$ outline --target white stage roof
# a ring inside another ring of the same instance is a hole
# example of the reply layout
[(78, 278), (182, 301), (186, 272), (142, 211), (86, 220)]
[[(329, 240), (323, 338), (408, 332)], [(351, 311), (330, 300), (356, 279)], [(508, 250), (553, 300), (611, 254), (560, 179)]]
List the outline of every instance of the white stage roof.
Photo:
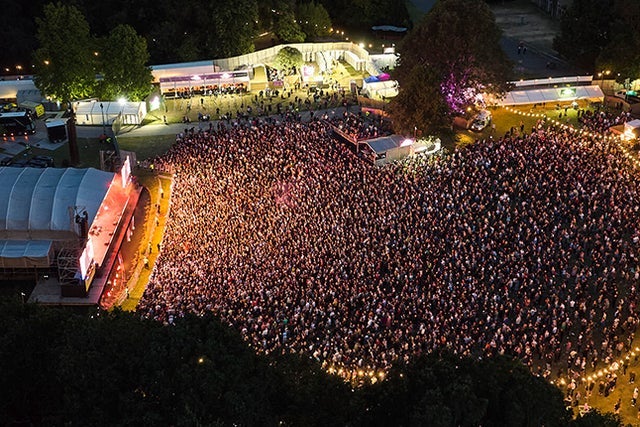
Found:
[(20, 240), (49, 239), (67, 239), (77, 234), (74, 218), (76, 213), (87, 212), (89, 225), (92, 223), (114, 177), (113, 173), (93, 169), (59, 168), (22, 168), (0, 167), (0, 239)]

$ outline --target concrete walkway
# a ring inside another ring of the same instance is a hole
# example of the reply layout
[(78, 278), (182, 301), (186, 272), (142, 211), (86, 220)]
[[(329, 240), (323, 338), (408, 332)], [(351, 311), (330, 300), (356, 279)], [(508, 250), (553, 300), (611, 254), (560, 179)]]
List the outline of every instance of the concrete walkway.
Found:
[[(177, 135), (182, 132), (187, 128), (197, 128), (208, 129), (210, 122), (192, 122), (188, 124), (180, 123), (162, 124), (164, 123), (155, 123), (142, 126), (131, 126), (123, 127), (122, 131), (117, 135), (120, 137), (149, 137), (167, 135)], [(98, 138), (102, 133), (102, 126), (77, 126), (77, 133), (79, 138)], [(330, 115), (342, 115), (345, 111), (345, 107), (338, 107), (329, 109), (313, 111), (315, 118), (326, 113)], [(311, 119), (310, 111), (300, 111), (301, 120), (307, 122)], [(352, 105), (347, 108), (351, 112), (357, 113), (361, 107)], [(214, 129), (217, 128), (219, 120), (212, 120)], [(272, 115), (268, 117), (279, 120), (279, 115)], [(267, 117), (257, 117), (263, 120)], [(229, 126), (228, 122), (224, 121), (225, 125)], [(233, 122), (237, 121), (235, 118), (230, 121)], [(242, 123), (247, 123), (243, 120)]]

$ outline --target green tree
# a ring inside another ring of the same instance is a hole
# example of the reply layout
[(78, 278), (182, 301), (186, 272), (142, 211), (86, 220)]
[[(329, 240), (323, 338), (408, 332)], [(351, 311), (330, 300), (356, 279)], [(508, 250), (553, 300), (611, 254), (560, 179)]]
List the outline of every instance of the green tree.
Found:
[(612, 23), (614, 22), (614, 0), (583, 0), (572, 2), (560, 20), (560, 32), (553, 41), (553, 46), (556, 51), (579, 66), (587, 70), (593, 70), (598, 57), (611, 40)]
[(604, 413), (604, 414), (597, 410), (591, 410), (590, 412), (582, 416), (578, 417), (571, 423), (571, 427), (622, 427), (623, 425), (620, 415), (611, 413)]
[(257, 1), (259, 21), (259, 27), (260, 31), (266, 31), (275, 30), (276, 22), (278, 17), (286, 13), (292, 13), (295, 9), (295, 0), (262, 0), (258, 2)]
[(36, 47), (35, 32), (35, 24), (33, 20), (33, 2), (26, 2), (15, 0), (7, 0), (2, 3), (2, 14), (0, 14), (0, 40), (2, 40), (2, 49), (0, 49), (0, 71), (5, 72), (4, 68), (8, 68), (12, 74), (16, 72), (15, 66), (20, 65), (26, 69), (31, 60), (32, 54)]
[[(423, 70), (433, 70), (439, 77), (438, 87), (441, 94), (453, 112), (459, 113), (475, 102), (475, 98), (480, 92), (502, 93), (506, 88), (513, 66), (508, 60), (499, 43), (501, 32), (496, 23), (493, 14), (485, 2), (478, 0), (440, 0), (418, 25), (410, 32), (399, 47), (400, 61), (395, 74), (403, 87), (405, 78), (415, 72), (414, 67), (419, 64)], [(421, 109), (420, 104), (414, 108)]]
[(332, 27), (331, 20), (327, 11), (322, 5), (313, 1), (301, 3), (298, 7), (297, 14), (297, 19), (303, 32), (306, 34), (306, 40), (309, 41), (317, 38), (326, 36), (329, 34)]
[(296, 21), (296, 18), (293, 12), (288, 11), (279, 13), (274, 20), (274, 24), (273, 26), (275, 35), (283, 42), (288, 43), (300, 43), (305, 41), (305, 35), (300, 26)]
[(279, 50), (275, 57), (274, 62), (277, 68), (281, 70), (289, 70), (294, 67), (297, 69), (303, 65), (303, 56), (301, 52), (297, 49), (289, 46), (286, 46)]
[(223, 58), (240, 55), (254, 51), (255, 47), (253, 41), (257, 31), (258, 10), (256, 0), (227, 0), (223, 1), (208, 2), (202, 17), (205, 25), (198, 28), (207, 28), (207, 31), (201, 31), (202, 38), (199, 43), (203, 48), (204, 57)]
[(100, 59), (100, 68), (103, 78), (98, 86), (101, 99), (114, 100), (122, 95), (130, 100), (137, 101), (143, 100), (151, 91), (151, 83), (153, 79), (150, 69), (146, 64), (149, 59), (146, 41), (143, 37), (139, 36), (133, 28), (127, 25), (119, 25), (113, 29), (107, 37), (101, 40)]
[(530, 426), (619, 426), (619, 416), (595, 413), (571, 423), (559, 390), (541, 378), (533, 376), (527, 368), (518, 362), (502, 357), (480, 360), (445, 354), (432, 354), (391, 370), (384, 381), (352, 390), (340, 378), (326, 374), (312, 358), (292, 354), (268, 357), (255, 354), (234, 330), (223, 324), (212, 315), (181, 317), (169, 326), (122, 311), (85, 313), (21, 303), (19, 298), (9, 302), (0, 300), (0, 390), (9, 390), (0, 401), (0, 420), (9, 425), (285, 425), (325, 426), (329, 425)]
[(91, 37), (88, 24), (84, 17), (77, 8), (60, 3), (54, 4), (45, 5), (43, 18), (36, 18), (37, 30), (37, 38), (40, 46), (34, 54), (35, 85), (45, 94), (62, 101), (82, 98), (92, 95), (95, 87), (96, 78), (95, 40)]
[(390, 103), (390, 114), (395, 132), (407, 135), (412, 134), (417, 130), (426, 135), (452, 136), (453, 132), (451, 126), (451, 110), (440, 90), (440, 77), (434, 69), (416, 64), (408, 76), (403, 78), (399, 93)]
[(149, 11), (140, 9), (139, 14), (145, 14), (148, 30), (146, 34), (150, 53), (154, 61), (167, 62), (190, 61), (237, 56), (254, 51), (253, 41), (257, 33), (258, 23), (258, 9), (256, 0), (221, 0), (208, 2), (176, 0), (166, 0), (149, 7)]
[(368, 409), (363, 425), (391, 425), (470, 426), (484, 425), (495, 426), (541, 426), (558, 427), (568, 425), (571, 416), (564, 406), (561, 392), (543, 379), (534, 376), (520, 363), (502, 357), (483, 360), (461, 358), (448, 354), (433, 354), (416, 360), (406, 366), (399, 366), (393, 369), (384, 383), (363, 389), (365, 405)]
[(385, 25), (410, 26), (410, 20), (408, 11), (406, 6), (406, 2), (400, 2), (396, 0), (320, 0), (320, 2), (329, 13), (332, 21), (335, 25), (341, 27), (345, 26), (352, 29), (369, 30), (372, 25)]
[(611, 34), (610, 41), (607, 45), (600, 53), (596, 61), (596, 70), (611, 70), (617, 81), (621, 83), (628, 79), (633, 80), (640, 78), (640, 2), (632, 0), (617, 0), (615, 8), (615, 20), (611, 27)]

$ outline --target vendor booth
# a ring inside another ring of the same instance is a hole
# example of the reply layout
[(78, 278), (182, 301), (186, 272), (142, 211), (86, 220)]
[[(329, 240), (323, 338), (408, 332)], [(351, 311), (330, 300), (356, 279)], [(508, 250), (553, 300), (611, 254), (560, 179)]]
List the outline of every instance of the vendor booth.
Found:
[(636, 139), (636, 140), (640, 138), (640, 119), (635, 119), (624, 124), (624, 129), (623, 138), (627, 140), (632, 140)]
[(364, 141), (359, 143), (368, 146), (364, 153), (371, 152), (372, 154), (371, 161), (378, 166), (396, 160), (400, 160), (412, 154), (413, 140), (405, 138), (404, 136), (398, 135), (391, 135), (389, 136), (381, 137)]
[(392, 98), (398, 95), (398, 82), (390, 79), (388, 74), (381, 74), (378, 76), (367, 77), (363, 82), (362, 94), (371, 98), (380, 99)]

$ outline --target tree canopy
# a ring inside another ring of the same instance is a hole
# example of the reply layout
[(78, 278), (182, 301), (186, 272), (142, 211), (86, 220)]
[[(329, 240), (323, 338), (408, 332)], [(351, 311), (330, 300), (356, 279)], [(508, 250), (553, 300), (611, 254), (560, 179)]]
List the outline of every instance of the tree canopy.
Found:
[(610, 41), (613, 17), (614, 0), (581, 0), (583, 1), (573, 1), (561, 18), (560, 24), (561, 30), (554, 40), (553, 47), (563, 56), (572, 61), (577, 65), (592, 71), (597, 58)]
[(37, 27), (37, 36), (40, 46), (34, 53), (34, 70), (36, 74), (35, 84), (42, 92), (56, 99), (63, 101), (87, 97), (93, 93), (96, 73), (95, 42), (91, 36), (88, 23), (77, 8), (59, 3), (55, 4), (51, 3), (44, 7), (44, 17), (36, 19)]
[[(475, 103), (477, 95), (482, 92), (500, 93), (506, 90), (511, 71), (511, 65), (499, 44), (501, 33), (487, 4), (479, 0), (441, 0), (407, 36), (398, 47), (400, 62), (394, 73), (401, 86), (400, 96), (392, 102), (399, 105), (411, 97), (413, 104), (392, 106), (395, 118), (403, 129), (411, 122), (424, 132), (443, 128), (443, 123), (449, 122), (455, 113), (461, 113), (466, 107)], [(401, 94), (405, 91), (427, 90), (430, 95), (416, 94)], [(439, 96), (439, 100), (425, 99), (432, 96)], [(403, 110), (408, 117), (402, 117)], [(433, 87), (426, 88), (427, 84)]]
[(290, 43), (299, 43), (305, 41), (305, 36), (292, 11), (284, 11), (278, 13), (277, 17), (274, 20), (273, 26), (275, 35), (283, 42)]
[(286, 46), (279, 50), (276, 56), (274, 61), (277, 68), (283, 70), (289, 70), (295, 67), (297, 68), (303, 65), (303, 56), (301, 52), (297, 49), (289, 46)]
[(98, 96), (102, 99), (114, 99), (123, 96), (130, 100), (137, 101), (143, 100), (150, 92), (153, 78), (150, 69), (146, 66), (149, 56), (145, 39), (137, 34), (133, 28), (127, 25), (119, 25), (112, 30), (109, 35), (100, 41), (99, 68), (103, 77), (98, 86)]
[(419, 129), (421, 134), (432, 135), (453, 136), (451, 117), (452, 113), (442, 94), (440, 87), (440, 76), (431, 68), (416, 64), (408, 76), (403, 78), (401, 87), (398, 95), (392, 99), (390, 106), (390, 114), (395, 132), (406, 135), (416, 133)]
[[(140, 0), (133, 2), (124, 2), (120, 0), (76, 0), (66, 4), (73, 5), (85, 18), (94, 36), (100, 38), (105, 37), (116, 27), (121, 24), (129, 25), (146, 38), (151, 62), (155, 64), (218, 58), (239, 55), (253, 51), (253, 37), (260, 32), (272, 31), (282, 42), (296, 42), (325, 36), (324, 30), (331, 28), (333, 22), (337, 22), (344, 28), (368, 29), (373, 25), (385, 24), (410, 26), (409, 16), (404, 3), (393, 0), (319, 0), (316, 5), (306, 0), (220, 0), (213, 2), (204, 2), (197, 0)], [(0, 52), (0, 64), (15, 72), (15, 66), (21, 63), (25, 70), (37, 44), (35, 17), (42, 17), (44, 8), (51, 0), (32, 0), (28, 2), (13, 0), (4, 0), (3, 13), (0, 17), (0, 33), (4, 48)], [(301, 22), (314, 22), (303, 32), (300, 28)]]
[(587, 71), (597, 73), (608, 69), (619, 82), (629, 79), (633, 80), (640, 77), (640, 3), (634, 0), (585, 0), (572, 2), (561, 19), (560, 32), (554, 40), (554, 48), (563, 56)]
[(607, 45), (600, 53), (596, 61), (597, 70), (609, 70), (613, 72), (613, 76), (621, 83), (628, 79), (633, 80), (640, 78), (640, 2), (632, 0), (617, 0), (614, 8), (615, 18), (612, 24), (610, 41)]
[[(210, 315), (202, 317), (189, 315), (168, 326), (117, 310), (110, 313), (91, 311), (87, 313), (20, 303), (16, 301), (0, 301), (0, 390), (11, 390), (0, 401), (0, 417), (6, 424), (47, 425), (299, 425), (317, 426), (338, 425), (368, 426), (372, 425), (487, 426), (571, 425), (559, 390), (540, 378), (534, 376), (520, 363), (504, 358), (481, 360), (457, 357), (449, 354), (432, 354), (391, 370), (384, 381), (353, 389), (338, 377), (326, 374), (314, 359), (297, 355), (258, 356), (241, 339), (239, 334)], [(619, 418), (595, 413), (577, 426), (598, 425), (619, 426)], [(608, 424), (596, 424), (602, 419)]]
[(394, 0), (319, 0), (329, 13), (333, 22), (337, 25), (367, 30), (374, 25), (393, 25), (410, 27), (411, 25), (406, 2)]
[(332, 24), (329, 14), (322, 4), (312, 1), (299, 4), (297, 14), (298, 23), (303, 31), (306, 35), (306, 40), (309, 41), (319, 37), (327, 36), (330, 32)]
[[(130, 25), (119, 25), (112, 29), (108, 35), (98, 38), (91, 36), (89, 25), (77, 8), (59, 3), (46, 5), (43, 19), (37, 19), (40, 47), (34, 54), (35, 81), (38, 88), (45, 94), (61, 101), (73, 100), (97, 95), (102, 99), (112, 100), (122, 96), (132, 100), (143, 100), (151, 90), (152, 75), (146, 64), (149, 58), (146, 42)], [(95, 78), (100, 74), (102, 79)]]

